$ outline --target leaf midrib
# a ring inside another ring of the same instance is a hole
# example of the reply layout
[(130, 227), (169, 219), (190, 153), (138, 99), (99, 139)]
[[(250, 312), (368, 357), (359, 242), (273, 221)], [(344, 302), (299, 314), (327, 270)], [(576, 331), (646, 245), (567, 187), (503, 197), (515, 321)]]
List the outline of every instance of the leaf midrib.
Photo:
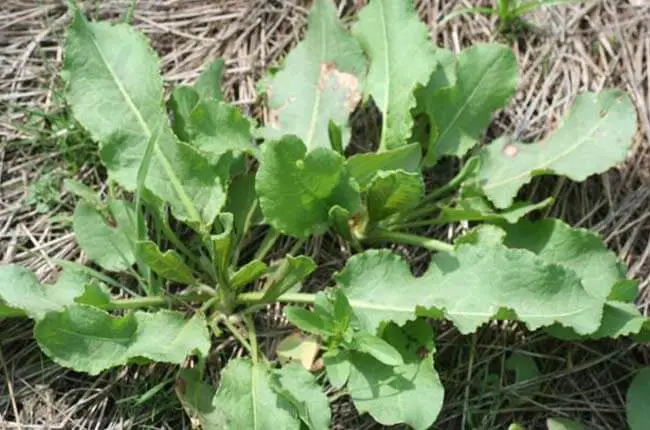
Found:
[(314, 86), (315, 92), (315, 96), (306, 142), (306, 147), (313, 150), (313, 141), (318, 115), (318, 113), (321, 101), (321, 92), (319, 86), (321, 77), (320, 72), (321, 68), (325, 61), (327, 46), (327, 38), (324, 24), (325, 24), (324, 14), (320, 13), (319, 17), (321, 21), (320, 42), (321, 49), (320, 52), (320, 60), (316, 70), (316, 83)]
[[(151, 139), (152, 133), (146, 121), (126, 90), (115, 72), (104, 55), (102, 50), (96, 40), (95, 33), (91, 31), (91, 35), (90, 39), (92, 44), (118, 90), (129, 107), (134, 114), (144, 133), (147, 140)], [(153, 142), (155, 153), (162, 165), (165, 173), (170, 181), (175, 192), (181, 200), (183, 205), (191, 218), (200, 221), (201, 219), (198, 211), (189, 198), (174, 173), (169, 161), (159, 148), (158, 141), (159, 137)]]
[(384, 117), (382, 121), (382, 132), (379, 147), (381, 149), (386, 149), (386, 140), (388, 125), (387, 116), (388, 118), (388, 110), (390, 95), (390, 90), (391, 82), (390, 75), (389, 52), (389, 40), (387, 32), (385, 16), (384, 17), (385, 12), (383, 0), (378, 0), (379, 10), (380, 8), (380, 14), (382, 33), (382, 37), (385, 49), (384, 52), (384, 72), (385, 76), (384, 93), (384, 97), (385, 103), (382, 112)]

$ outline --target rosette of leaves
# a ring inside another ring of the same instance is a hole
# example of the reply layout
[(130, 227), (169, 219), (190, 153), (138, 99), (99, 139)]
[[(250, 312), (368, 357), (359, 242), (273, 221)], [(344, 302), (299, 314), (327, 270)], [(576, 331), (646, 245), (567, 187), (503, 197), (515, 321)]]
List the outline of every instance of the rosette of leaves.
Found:
[[(75, 118), (93, 137), (112, 186), (105, 196), (71, 180), (65, 185), (80, 198), (72, 218), (77, 241), (92, 266), (60, 261), (63, 272), (55, 284), (43, 284), (27, 269), (11, 264), (0, 269), (0, 317), (29, 317), (35, 321), (34, 337), (44, 352), (60, 365), (91, 374), (128, 363), (161, 362), (180, 366), (175, 390), (188, 415), (205, 429), (330, 428), (330, 398), (347, 394), (358, 411), (387, 426), (402, 423), (419, 430), (431, 427), (442, 406), (445, 392), (436, 371), (433, 320), (446, 319), (467, 335), (492, 319), (517, 320), (531, 330), (542, 329), (560, 338), (645, 337), (646, 319), (635, 309), (636, 282), (626, 279), (625, 268), (597, 235), (553, 219), (531, 219), (528, 215), (554, 202), (517, 200), (520, 189), (538, 175), (562, 175), (578, 182), (623, 162), (637, 125), (631, 98), (617, 89), (579, 95), (559, 127), (538, 143), (520, 143), (507, 136), (484, 143), (483, 133), (495, 111), (504, 107), (517, 90), (517, 64), (509, 46), (479, 44), (454, 53), (434, 45), (410, 0), (369, 0), (350, 29), (343, 25), (331, 0), (318, 0), (310, 11), (305, 39), (260, 84), (270, 110), (268, 123), (258, 126), (225, 100), (221, 90), (222, 60), (209, 64), (193, 85), (176, 87), (165, 100), (157, 56), (143, 36), (128, 25), (88, 21), (74, 5), (66, 39), (63, 74), (67, 100)], [(307, 240), (333, 234), (351, 256), (326, 289), (315, 294), (299, 291), (317, 266), (310, 256), (299, 254)], [(291, 304), (283, 312), (297, 330), (274, 351), (262, 351), (257, 342), (255, 312), (275, 302)], [(372, 100), (382, 116), (381, 134), (372, 151), (348, 156), (351, 112)], [(248, 353), (223, 367), (217, 387), (206, 376), (212, 345), (226, 334), (233, 335)], [(382, 244), (409, 244), (431, 251), (429, 270), (414, 277), (407, 262)], [(462, 166), (457, 175), (439, 188), (429, 189), (423, 178), (444, 157), (458, 157)], [(420, 227), (466, 221), (471, 228), (451, 244), (418, 234)], [(273, 261), (269, 252), (280, 239), (291, 251)]]

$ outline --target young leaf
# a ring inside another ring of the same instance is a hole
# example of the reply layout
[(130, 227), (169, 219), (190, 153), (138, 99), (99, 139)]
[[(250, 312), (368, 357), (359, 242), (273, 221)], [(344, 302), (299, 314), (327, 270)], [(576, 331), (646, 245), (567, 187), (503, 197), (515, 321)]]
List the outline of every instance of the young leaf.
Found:
[(419, 95), (424, 102), (423, 110), (427, 113), (434, 132), (430, 136), (425, 162), (430, 167), (443, 155), (453, 155), (461, 157), (478, 142), (479, 135), (487, 126), (494, 111), (505, 106), (517, 87), (518, 73), (517, 63), (513, 53), (508, 47), (496, 44), (478, 44), (462, 51), (457, 58), (457, 79), (454, 86), (440, 89), (432, 88), (435, 92)]
[(537, 222), (523, 220), (516, 224), (504, 227), (507, 234), (504, 243), (507, 247), (525, 249), (535, 253), (542, 259), (550, 263), (557, 264), (572, 270), (579, 276), (586, 291), (593, 296), (602, 299), (608, 298), (615, 284), (619, 281), (625, 279), (625, 270), (615, 253), (609, 250), (595, 233), (585, 229), (573, 228), (558, 219), (545, 219)]
[(593, 174), (604, 172), (625, 159), (636, 130), (636, 112), (633, 104), (628, 95), (619, 90), (606, 90), (599, 93), (585, 93), (578, 96), (573, 107), (557, 130), (543, 141), (533, 144), (513, 142), (507, 137), (501, 138), (484, 148), (480, 153), (481, 165), (478, 176), (478, 182), (488, 197), (500, 208), (508, 207), (520, 188), (535, 176), (543, 174), (563, 175), (575, 181), (582, 181)]
[[(505, 369), (515, 372), (515, 384), (526, 384), (526, 386), (521, 388), (513, 387), (513, 389), (517, 391), (518, 395), (522, 395), (532, 399), (538, 392), (540, 383), (531, 384), (529, 381), (534, 380), (540, 377), (540, 371), (535, 361), (531, 356), (521, 353), (514, 353), (505, 361)], [(523, 399), (517, 399), (519, 404)]]
[(131, 205), (123, 201), (113, 200), (111, 204), (111, 216), (117, 221), (117, 225), (112, 226), (108, 223), (116, 224), (113, 220), (106, 220), (97, 208), (85, 201), (78, 201), (73, 216), (73, 227), (78, 244), (86, 253), (91, 260), (108, 271), (120, 271), (128, 269), (135, 263), (134, 245), (132, 241), (135, 237), (135, 214)]
[(84, 305), (73, 305), (60, 312), (50, 312), (36, 324), (34, 331), (35, 337), (42, 350), (56, 363), (74, 370), (95, 375), (111, 367), (124, 364), (131, 359), (143, 357), (154, 361), (181, 364), (187, 356), (197, 351), (203, 355), (208, 354), (210, 347), (210, 339), (204, 318), (198, 315), (186, 321), (182, 313), (170, 311), (162, 311), (151, 313), (140, 311), (116, 318), (101, 310)]
[(33, 272), (23, 267), (10, 264), (0, 267), (0, 303), (5, 303), (12, 308), (22, 310), (29, 316), (37, 320), (43, 318), (49, 312), (58, 311), (69, 305), (73, 304), (75, 298), (83, 294), (87, 279), (81, 278), (69, 271), (64, 271), (58, 282), (53, 285), (45, 285), (40, 283)]
[(302, 142), (294, 137), (288, 137), (280, 141), (270, 142), (264, 144), (262, 162), (256, 177), (256, 189), (259, 196), (261, 208), (266, 220), (277, 230), (303, 239), (311, 234), (322, 234), (328, 229), (329, 209), (337, 204), (353, 214), (360, 210), (360, 197), (358, 187), (345, 168), (343, 159), (339, 154), (324, 148), (318, 148), (308, 153)]
[(239, 358), (231, 361), (222, 372), (220, 385), (212, 404), (222, 411), (224, 419), (217, 428), (263, 430), (274, 429), (300, 430), (300, 421), (295, 410), (287, 399), (273, 390), (270, 371), (265, 364), (253, 363), (249, 360)]
[(420, 173), (409, 173), (402, 171), (383, 171), (378, 173), (372, 181), (368, 189), (366, 198), (369, 220), (375, 223), (398, 213), (407, 213), (418, 205), (424, 193), (424, 184)]
[(175, 250), (168, 250), (163, 253), (155, 243), (151, 241), (142, 241), (137, 243), (137, 253), (142, 260), (149, 268), (162, 277), (168, 280), (184, 284), (194, 284), (196, 280), (193, 275), (192, 269), (186, 265), (181, 256)]
[(287, 135), (295, 135), (302, 140), (310, 151), (316, 148), (330, 148), (328, 128), (330, 121), (342, 131), (342, 140), (344, 147), (349, 139), (348, 117), (361, 99), (362, 81), (366, 67), (364, 55), (356, 40), (342, 27), (338, 19), (335, 6), (331, 0), (319, 0), (314, 4), (308, 18), (308, 28), (305, 38), (288, 56), (281, 70), (269, 77), (265, 85), (271, 110), (269, 123), (263, 132), (267, 139), (275, 140)]
[(332, 334), (330, 328), (331, 324), (326, 321), (318, 314), (296, 306), (288, 306), (284, 308), (284, 313), (289, 322), (290, 322), (300, 329), (306, 332), (318, 335), (326, 336)]
[(251, 227), (261, 223), (263, 219), (260, 209), (255, 190), (255, 176), (252, 174), (245, 174), (234, 177), (228, 189), (228, 195), (224, 211), (233, 214), (233, 228), (239, 242), (247, 233)]
[(406, 172), (419, 172), (421, 156), (421, 149), (418, 143), (410, 144), (391, 150), (379, 153), (367, 153), (357, 154), (352, 156), (346, 160), (346, 165), (351, 175), (358, 183), (362, 191), (365, 191), (377, 173), (383, 171), (402, 170)]
[(238, 290), (260, 278), (260, 277), (266, 273), (268, 266), (263, 261), (257, 260), (252, 260), (240, 268), (231, 276), (230, 281), (231, 286), (234, 290)]
[(225, 63), (222, 58), (218, 58), (211, 63), (203, 70), (194, 84), (193, 88), (202, 100), (208, 100), (223, 101), (223, 94), (221, 88)]
[(363, 329), (374, 334), (382, 321), (392, 321), (400, 325), (415, 318), (415, 308), (428, 308), (433, 316), (450, 318), (462, 333), (470, 333), (503, 310), (513, 310), (518, 319), (533, 329), (559, 322), (583, 334), (594, 332), (600, 325), (603, 301), (593, 297), (584, 290), (578, 277), (574, 272), (561, 266), (547, 263), (528, 251), (509, 249), (497, 244), (459, 245), (453, 255), (443, 253), (434, 255), (430, 268), (422, 277), (416, 278), (411, 275), (408, 265), (396, 255), (386, 251), (368, 251), (350, 258), (345, 268), (336, 278), (348, 298)]
[(146, 187), (159, 198), (169, 203), (176, 217), (194, 226), (206, 226), (210, 224), (225, 201), (225, 195), (220, 184), (223, 174), (213, 167), (193, 148), (177, 141), (169, 125), (163, 103), (163, 90), (159, 70), (159, 61), (142, 35), (126, 24), (88, 23), (77, 9), (74, 19), (68, 30), (64, 58), (67, 89), (67, 100), (76, 118), (101, 145), (100, 154), (111, 178), (131, 192), (136, 189), (138, 172), (148, 145), (153, 144), (153, 152), (145, 183)]
[(298, 364), (290, 364), (284, 366), (276, 371), (275, 373), (278, 378), (279, 385), (276, 389), (283, 397), (287, 398), (296, 409), (301, 420), (308, 425), (311, 430), (328, 430), (330, 427), (331, 413), (327, 397), (317, 382), (314, 376)]
[(268, 286), (263, 296), (263, 301), (268, 302), (275, 300), (300, 282), (307, 278), (317, 267), (315, 263), (311, 258), (304, 256), (293, 257), (289, 254), (280, 264), (278, 269), (270, 276), (267, 284)]
[(359, 12), (357, 22), (352, 29), (354, 36), (358, 38), (370, 59), (370, 64), (365, 91), (366, 96), (370, 95), (383, 115), (382, 133), (379, 148), (380, 152), (407, 144), (413, 124), (410, 110), (416, 105), (414, 91), (417, 85), (426, 85), (436, 64), (436, 55), (433, 44), (429, 41), (427, 27), (419, 20), (412, 1), (408, 0), (391, 1), (387, 0), (373, 0)]
[(634, 377), (628, 389), (626, 396), (626, 408), (627, 422), (631, 430), (641, 430), (645, 429), (650, 421), (650, 409), (648, 406), (648, 399), (650, 399), (650, 368), (646, 367), (641, 369)]
[(355, 335), (354, 341), (355, 340), (354, 346), (356, 350), (370, 355), (380, 362), (390, 366), (398, 366), (404, 364), (402, 357), (396, 349), (384, 340), (378, 337), (365, 332), (360, 332)]
[(223, 213), (218, 215), (217, 222), (220, 225), (222, 232), (218, 234), (214, 234), (210, 236), (212, 259), (215, 263), (218, 276), (224, 281), (229, 279), (229, 271), (230, 261), (235, 240), (233, 236), (233, 216), (229, 213)]
[(334, 351), (329, 351), (323, 355), (323, 361), (326, 368), (327, 378), (332, 386), (337, 389), (341, 389), (348, 381), (351, 370), (351, 365), (349, 352), (345, 350), (332, 350)]
[(403, 356), (405, 364), (395, 367), (389, 366), (378, 361), (369, 355), (357, 352), (350, 352), (351, 369), (348, 384), (350, 396), (357, 410), (361, 413), (368, 412), (375, 420), (384, 425), (403, 423), (415, 429), (427, 429), (433, 424), (442, 406), (444, 395), (444, 389), (434, 368), (432, 355), (428, 354), (422, 361), (417, 355), (418, 345), (408, 349), (408, 342), (403, 331), (394, 325), (390, 325), (385, 336), (386, 341), (395, 346)]

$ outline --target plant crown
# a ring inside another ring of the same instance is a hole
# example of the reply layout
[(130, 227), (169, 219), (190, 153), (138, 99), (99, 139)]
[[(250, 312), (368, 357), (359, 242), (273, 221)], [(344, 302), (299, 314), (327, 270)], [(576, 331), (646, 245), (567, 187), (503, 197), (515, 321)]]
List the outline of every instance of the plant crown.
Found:
[[(431, 320), (448, 319), (463, 333), (472, 333), (490, 320), (517, 320), (531, 330), (541, 329), (563, 339), (645, 336), (646, 320), (634, 306), (638, 285), (626, 277), (626, 268), (595, 234), (549, 218), (527, 216), (554, 203), (552, 198), (536, 202), (521, 200), (519, 190), (538, 175), (561, 175), (578, 182), (624, 161), (636, 129), (635, 109), (627, 94), (616, 89), (581, 93), (557, 129), (537, 143), (522, 143), (507, 135), (481, 145), (493, 113), (506, 105), (517, 89), (518, 67), (511, 48), (494, 43), (472, 45), (456, 54), (433, 45), (410, 0), (373, 0), (361, 10), (350, 31), (341, 24), (332, 1), (318, 0), (309, 14), (307, 34), (281, 65), (258, 82), (270, 109), (267, 122), (259, 126), (226, 101), (220, 87), (225, 62), (218, 60), (207, 67), (192, 86), (178, 86), (165, 98), (159, 60), (145, 38), (129, 25), (87, 21), (74, 5), (65, 43), (64, 74), (68, 106), (96, 143), (111, 186), (105, 196), (71, 180), (64, 185), (80, 198), (72, 216), (76, 239), (95, 268), (61, 260), (62, 274), (53, 285), (42, 285), (28, 269), (13, 264), (0, 268), (0, 316), (33, 318), (35, 338), (42, 350), (58, 364), (91, 375), (128, 363), (162, 362), (179, 365), (177, 393), (187, 413), (206, 429), (328, 429), (332, 417), (323, 385), (325, 379), (332, 393), (349, 396), (357, 409), (385, 425), (404, 423), (419, 430), (432, 426), (442, 406), (445, 392), (434, 367), (435, 344)], [(299, 255), (307, 239), (327, 234), (338, 239), (349, 258), (327, 289), (313, 294), (300, 291), (304, 282), (318, 267), (311, 255)], [(283, 314), (298, 330), (265, 355), (256, 341), (254, 312), (274, 302), (288, 303)], [(218, 389), (204, 381), (213, 341), (232, 334), (248, 352), (247, 357), (234, 359), (222, 370)], [(350, 115), (371, 100), (383, 117), (377, 143), (352, 135)], [(375, 248), (384, 243), (411, 245), (431, 251), (429, 269), (415, 277), (406, 261), (391, 250)], [(462, 163), (457, 175), (436, 189), (427, 186), (422, 173), (434, 174), (442, 157)], [(469, 226), (468, 232), (449, 244), (423, 235), (427, 228), (458, 222)], [(268, 251), (284, 242), (286, 256), (269, 262)]]

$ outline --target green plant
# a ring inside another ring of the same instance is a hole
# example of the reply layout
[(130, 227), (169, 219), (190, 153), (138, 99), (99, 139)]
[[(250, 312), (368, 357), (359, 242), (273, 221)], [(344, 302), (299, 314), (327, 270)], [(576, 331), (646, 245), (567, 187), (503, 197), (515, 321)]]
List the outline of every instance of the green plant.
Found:
[(476, 13), (491, 16), (497, 16), (499, 19), (498, 30), (502, 35), (509, 36), (517, 35), (531, 26), (523, 19), (523, 15), (545, 6), (559, 5), (564, 4), (576, 3), (576, 0), (495, 0), (495, 7), (474, 7), (462, 8), (454, 11), (440, 20), (440, 25), (461, 15), (469, 13)]
[[(479, 44), (457, 54), (433, 46), (410, 1), (373, 0), (360, 13), (351, 33), (341, 26), (331, 1), (319, 0), (311, 10), (306, 38), (287, 57), (282, 67), (261, 81), (271, 109), (268, 123), (258, 126), (222, 99), (220, 83), (223, 61), (209, 65), (194, 85), (177, 87), (165, 103), (157, 58), (142, 35), (126, 24), (89, 23), (75, 7), (65, 46), (64, 75), (69, 103), (75, 118), (95, 139), (111, 185), (104, 197), (72, 181), (65, 185), (80, 198), (72, 219), (78, 243), (95, 265), (95, 269), (61, 261), (62, 275), (54, 285), (42, 285), (29, 270), (11, 264), (0, 269), (0, 316), (33, 318), (35, 338), (43, 351), (60, 365), (91, 374), (128, 363), (162, 362), (180, 365), (175, 389), (186, 411), (206, 429), (329, 428), (329, 401), (347, 394), (360, 413), (370, 413), (379, 423), (429, 428), (443, 404), (444, 391), (434, 367), (435, 343), (431, 320), (448, 319), (463, 333), (471, 333), (491, 319), (518, 320), (531, 330), (542, 329), (561, 338), (594, 338), (639, 335), (647, 321), (633, 306), (637, 285), (625, 277), (625, 268), (595, 234), (554, 219), (524, 220), (526, 215), (552, 204), (552, 199), (534, 203), (516, 199), (520, 188), (540, 174), (557, 174), (579, 181), (623, 161), (636, 129), (635, 110), (628, 96), (617, 89), (580, 95), (561, 126), (544, 141), (527, 145), (503, 136), (487, 145), (478, 145), (494, 111), (504, 106), (516, 90), (518, 72), (514, 55), (505, 45)], [(298, 291), (317, 265), (301, 252), (307, 239), (327, 233), (335, 234), (353, 255), (334, 277), (334, 285), (315, 294)], [(349, 116), (359, 103), (371, 98), (384, 116), (377, 151), (345, 156), (350, 136)], [(261, 351), (256, 334), (255, 311), (271, 303), (290, 303), (284, 314), (300, 330), (281, 342), (276, 351)], [(222, 370), (218, 389), (206, 383), (204, 371), (213, 361), (212, 344), (226, 333), (236, 338), (249, 355), (232, 361)], [(432, 251), (430, 267), (421, 277), (413, 276), (406, 261), (387, 249), (371, 249), (380, 243), (411, 244)], [(422, 176), (446, 156), (464, 159), (463, 168), (447, 184), (433, 190), (426, 187)], [(471, 222), (471, 229), (451, 244), (419, 234), (419, 227), (457, 222)], [(291, 249), (283, 259), (268, 261), (267, 255), (281, 236)], [(524, 380), (537, 370), (521, 359), (511, 364)], [(251, 238), (265, 228), (268, 232), (255, 252)], [(324, 378), (331, 387), (329, 398), (321, 387)]]

